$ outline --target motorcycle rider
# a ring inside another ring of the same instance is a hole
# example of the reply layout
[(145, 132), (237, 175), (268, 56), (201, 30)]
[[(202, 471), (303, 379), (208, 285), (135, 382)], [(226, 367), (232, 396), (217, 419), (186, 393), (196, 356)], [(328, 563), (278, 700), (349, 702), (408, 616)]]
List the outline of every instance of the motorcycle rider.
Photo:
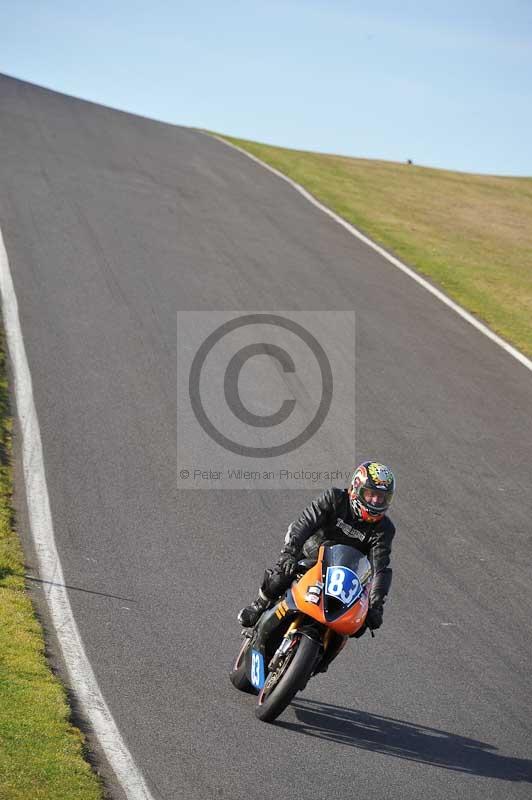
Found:
[(395, 489), (395, 478), (391, 469), (382, 463), (366, 460), (356, 468), (347, 489), (329, 488), (316, 498), (303, 511), (298, 519), (289, 525), (280, 557), (273, 568), (266, 570), (257, 598), (238, 613), (238, 620), (243, 627), (253, 627), (269, 605), (283, 595), (292, 582), (297, 563), (302, 557), (316, 558), (320, 545), (326, 541), (353, 545), (367, 556), (372, 568), (372, 579), (366, 625), (360, 633), (369, 628), (373, 630), (381, 626), (383, 619), (383, 606), (391, 585), (392, 573), (390, 566), (391, 545), (395, 532), (395, 526), (386, 514), (392, 501)]

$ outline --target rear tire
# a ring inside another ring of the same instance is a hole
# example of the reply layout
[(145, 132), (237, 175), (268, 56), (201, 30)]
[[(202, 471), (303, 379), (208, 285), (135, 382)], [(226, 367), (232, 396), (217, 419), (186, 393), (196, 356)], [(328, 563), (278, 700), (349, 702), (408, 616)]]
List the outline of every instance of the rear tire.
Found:
[(251, 693), (256, 693), (254, 688), (248, 679), (246, 669), (246, 656), (252, 641), (250, 637), (245, 637), (238, 655), (232, 670), (230, 673), (230, 679), (233, 685), (240, 691)]
[(270, 722), (274, 720), (284, 711), (298, 691), (304, 689), (311, 675), (321, 649), (321, 644), (306, 636), (302, 635), (295, 647), (289, 663), (286, 669), (280, 677), (279, 682), (269, 689), (268, 679), (275, 681), (274, 674), (270, 674), (266, 679), (264, 687), (260, 692), (255, 712), (257, 718), (265, 722)]

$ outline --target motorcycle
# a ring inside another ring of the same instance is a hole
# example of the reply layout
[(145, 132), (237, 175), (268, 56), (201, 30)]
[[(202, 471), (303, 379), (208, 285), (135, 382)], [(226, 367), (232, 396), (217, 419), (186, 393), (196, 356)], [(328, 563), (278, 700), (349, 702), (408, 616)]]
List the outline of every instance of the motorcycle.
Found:
[(275, 720), (286, 708), (297, 693), (305, 688), (311, 676), (326, 670), (327, 666), (346, 644), (349, 637), (363, 632), (368, 608), (368, 598), (372, 573), (368, 558), (354, 547), (326, 542), (319, 549), (317, 559), (304, 559), (298, 562), (293, 582), (281, 600), (264, 612), (253, 629), (243, 631), (244, 640), (230, 675), (231, 683), (241, 691), (258, 694), (255, 715), (266, 723)]

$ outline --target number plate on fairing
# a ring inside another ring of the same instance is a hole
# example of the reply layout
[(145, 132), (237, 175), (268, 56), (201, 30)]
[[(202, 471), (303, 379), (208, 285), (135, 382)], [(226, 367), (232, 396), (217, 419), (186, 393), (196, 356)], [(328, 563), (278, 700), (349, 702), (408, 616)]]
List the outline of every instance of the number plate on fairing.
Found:
[(356, 573), (347, 567), (337, 566), (337, 567), (327, 567), (325, 593), (330, 596), (340, 601), (346, 606), (352, 605), (360, 596), (362, 592), (362, 587), (359, 579)]
[(256, 650), (252, 650), (251, 657), (251, 664), (250, 679), (253, 686), (257, 689), (262, 689), (265, 682), (264, 659), (262, 654)]

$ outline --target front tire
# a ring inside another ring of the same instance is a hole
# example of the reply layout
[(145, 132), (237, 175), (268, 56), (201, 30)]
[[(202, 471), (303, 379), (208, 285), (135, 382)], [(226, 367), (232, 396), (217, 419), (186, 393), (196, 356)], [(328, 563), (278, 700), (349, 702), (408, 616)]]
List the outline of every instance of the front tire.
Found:
[(288, 654), (289, 664), (284, 663), (278, 671), (269, 674), (259, 696), (255, 712), (257, 718), (265, 722), (270, 722), (274, 720), (284, 711), (298, 691), (304, 689), (311, 675), (321, 649), (321, 644), (306, 636), (302, 635), (294, 646), (293, 650)]

